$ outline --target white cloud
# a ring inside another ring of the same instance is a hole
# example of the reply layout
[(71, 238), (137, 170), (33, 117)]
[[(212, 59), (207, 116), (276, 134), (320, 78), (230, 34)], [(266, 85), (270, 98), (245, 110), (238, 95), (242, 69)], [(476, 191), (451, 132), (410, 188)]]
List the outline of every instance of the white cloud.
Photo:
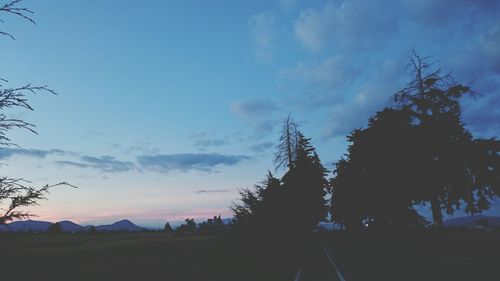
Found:
[(322, 49), (326, 43), (329, 34), (335, 23), (334, 16), (334, 8), (332, 4), (328, 4), (323, 10), (317, 11), (310, 9), (301, 11), (298, 18), (295, 23), (294, 27), (295, 35), (304, 46), (314, 51), (318, 51)]
[(317, 85), (328, 88), (342, 87), (342, 86), (350, 83), (355, 77), (358, 71), (354, 65), (347, 61), (345, 57), (340, 55), (336, 55), (327, 58), (319, 62), (313, 63), (307, 63), (301, 62), (291, 69), (282, 69), (279, 74), (282, 77), (300, 80)]
[(405, 75), (404, 70), (404, 64), (397, 61), (387, 60), (381, 63), (379, 67), (373, 70), (372, 74), (365, 78), (364, 82), (362, 83), (354, 96), (334, 105), (329, 113), (329, 120), (328, 124), (323, 130), (323, 137), (328, 138), (347, 135), (352, 130), (366, 125), (368, 118), (372, 116), (375, 112), (390, 104), (391, 96), (402, 86)]
[(251, 135), (250, 139), (260, 139), (268, 135), (273, 131), (275, 123), (273, 120), (274, 119), (274, 115), (279, 109), (279, 108), (274, 101), (267, 99), (251, 99), (253, 100), (239, 101), (233, 102), (230, 106), (230, 111), (235, 115), (242, 119), (253, 128), (254, 131)]
[(279, 71), (279, 77), (285, 80), (289, 83), (295, 83), (299, 82), (303, 84), (304, 90), (300, 95), (293, 98), (294, 102), (298, 104), (305, 109), (316, 109), (320, 107), (330, 106), (335, 103), (344, 98), (347, 89), (359, 78), (360, 72), (356, 64), (352, 61), (341, 55), (326, 57), (325, 59), (313, 62), (300, 62), (292, 68), (284, 68)]
[(279, 108), (277, 106), (273, 101), (265, 99), (254, 99), (252, 100), (242, 101), (238, 101), (234, 102), (230, 105), (230, 109), (232, 113), (242, 118), (249, 119), (256, 118), (260, 118), (268, 116)]
[[(291, 78), (288, 82), (297, 87), (302, 82), (306, 82), (304, 89), (293, 97), (295, 103), (308, 108), (329, 110), (325, 119), (330, 120), (328, 126), (324, 128), (324, 137), (344, 135), (354, 128), (364, 125), (369, 117), (384, 106), (389, 104), (390, 96), (412, 78), (411, 74), (405, 71), (405, 65), (413, 47), (423, 56), (434, 56), (429, 60), (438, 62), (436, 66), (451, 71), (457, 82), (472, 85), (474, 90), (478, 90), (490, 101), (500, 92), (500, 81), (500, 23), (497, 18), (500, 5), (499, 1), (436, 0), (374, 1), (360, 0), (332, 1), (319, 8), (303, 8), (294, 22), (294, 35), (305, 48), (312, 51), (311, 59), (297, 63), (294, 67), (280, 70), (280, 77)], [(473, 106), (464, 107), (466, 117), (465, 122), (477, 123), (495, 119), (498, 111), (490, 110), (479, 115), (471, 113)], [(384, 60), (393, 62), (379, 65)], [(480, 116), (474, 119), (473, 115)]]
[(491, 67), (496, 73), (500, 73), (500, 21), (496, 22), (489, 30), (480, 37), (480, 43), (485, 55), (487, 56)]
[(255, 45), (255, 54), (258, 61), (268, 63), (272, 61), (274, 48), (275, 32), (275, 19), (272, 13), (267, 11), (252, 16), (248, 22), (250, 30), (250, 33)]
[[(307, 9), (301, 11), (298, 18), (295, 22), (294, 31), (297, 38), (304, 46), (313, 51), (319, 51), (325, 48), (329, 44), (350, 48), (361, 48), (379, 46), (385, 45), (387, 36), (399, 30), (396, 18), (385, 10), (392, 8), (389, 4), (372, 1), (361, 1), (346, 1), (337, 6), (332, 3), (328, 3), (324, 8), (319, 10)], [(384, 13), (383, 17), (380, 13)]]

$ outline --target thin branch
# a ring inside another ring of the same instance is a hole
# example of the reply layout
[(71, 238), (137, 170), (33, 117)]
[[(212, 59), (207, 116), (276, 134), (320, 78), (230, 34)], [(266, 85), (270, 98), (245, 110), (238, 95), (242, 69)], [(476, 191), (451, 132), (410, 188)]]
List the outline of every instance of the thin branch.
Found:
[[(33, 18), (30, 17), (30, 14), (34, 14), (35, 13), (27, 8), (16, 7), (16, 3), (17, 4), (23, 0), (14, 0), (12, 1), (7, 3), (0, 7), (0, 12), (2, 12), (16, 16), (20, 17), (36, 25), (36, 23)], [(11, 34), (7, 32), (1, 31), (0, 30), (0, 35), (4, 35), (9, 37), (15, 41), (15, 37)], [(5, 21), (1, 20), (0, 21), (2, 23)]]

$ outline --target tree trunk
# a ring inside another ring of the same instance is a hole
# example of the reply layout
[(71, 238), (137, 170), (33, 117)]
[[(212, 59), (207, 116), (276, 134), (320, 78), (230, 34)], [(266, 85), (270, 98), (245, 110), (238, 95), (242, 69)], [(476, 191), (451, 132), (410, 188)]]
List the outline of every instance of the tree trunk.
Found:
[(443, 224), (443, 217), (442, 217), (440, 201), (438, 198), (434, 198), (436, 199), (431, 200), (431, 207), (434, 225), (438, 228), (442, 228)]
[(291, 170), (292, 166), (292, 153), (291, 140), (290, 121), (290, 115), (287, 120), (286, 131), (286, 135), (287, 135), (286, 139), (287, 145), (288, 166), (289, 170)]

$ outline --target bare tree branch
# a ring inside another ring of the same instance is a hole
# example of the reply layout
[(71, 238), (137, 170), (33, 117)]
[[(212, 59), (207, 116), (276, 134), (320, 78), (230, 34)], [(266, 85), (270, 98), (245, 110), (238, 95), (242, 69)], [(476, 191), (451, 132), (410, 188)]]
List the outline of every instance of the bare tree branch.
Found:
[[(30, 16), (30, 14), (34, 14), (35, 13), (27, 8), (17, 7), (16, 5), (23, 0), (14, 0), (7, 3), (0, 7), (0, 12), (2, 12), (16, 16), (20, 17), (34, 24), (36, 24), (36, 23)], [(1, 31), (0, 30), (0, 35), (4, 35), (9, 37), (15, 41), (15, 37), (11, 34), (7, 32)], [(3, 23), (5, 21), (1, 20), (0, 19), (0, 23)]]
[[(30, 218), (34, 215), (28, 211), (22, 210), (22, 208), (37, 205), (40, 200), (45, 200), (50, 188), (60, 186), (69, 186), (77, 189), (77, 187), (66, 182), (62, 182), (50, 185), (45, 185), (40, 188), (35, 188), (29, 185), (30, 182), (21, 178), (14, 178), (4, 177), (0, 179), (0, 225), (13, 220)], [(35, 125), (22, 119), (10, 118), (5, 114), (5, 109), (22, 109), (32, 111), (32, 107), (28, 102), (27, 95), (43, 92), (54, 94), (57, 92), (45, 86), (33, 86), (30, 84), (21, 87), (13, 88), (3, 88), (1, 83), (0, 86), (0, 148), (7, 146), (17, 146), (14, 142), (13, 144), (7, 134), (11, 129), (18, 128), (23, 129), (36, 134)], [(5, 13), (20, 17), (34, 24), (37, 24), (30, 16), (34, 12), (28, 9), (16, 6), (23, 0), (13, 0), (3, 5), (0, 5), (0, 13)], [(0, 31), (0, 35), (6, 35), (15, 40), (13, 35), (7, 32)], [(0, 78), (0, 82), (7, 83), (7, 80)], [(0, 18), (0, 23), (4, 22)]]

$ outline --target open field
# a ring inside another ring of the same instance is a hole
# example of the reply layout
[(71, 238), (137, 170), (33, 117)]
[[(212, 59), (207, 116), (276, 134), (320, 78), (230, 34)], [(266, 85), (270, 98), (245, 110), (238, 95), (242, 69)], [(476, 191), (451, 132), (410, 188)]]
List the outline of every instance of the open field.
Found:
[(39, 234), (4, 234), (0, 236), (2, 275), (0, 280), (147, 280), (290, 280), (296, 269), (295, 258), (302, 254), (294, 249), (292, 253), (277, 248), (274, 250), (268, 247), (269, 253), (261, 254), (261, 246), (250, 243), (245, 243), (224, 237), (190, 237), (180, 238), (164, 233), (131, 233), (109, 234), (61, 234), (57, 235)]
[(308, 255), (300, 281), (334, 280), (335, 274), (321, 248), (321, 242), (335, 260), (347, 280), (498, 280), (500, 260), (500, 232), (491, 233), (472, 231), (449, 231), (437, 232), (429, 231), (411, 234), (351, 233), (337, 231), (317, 234), (305, 243), (285, 241), (269, 243), (227, 236), (213, 237), (176, 237), (163, 233), (58, 234), (1, 234), (0, 238), (2, 274), (0, 280), (205, 280), (293, 280), (308, 247)]

